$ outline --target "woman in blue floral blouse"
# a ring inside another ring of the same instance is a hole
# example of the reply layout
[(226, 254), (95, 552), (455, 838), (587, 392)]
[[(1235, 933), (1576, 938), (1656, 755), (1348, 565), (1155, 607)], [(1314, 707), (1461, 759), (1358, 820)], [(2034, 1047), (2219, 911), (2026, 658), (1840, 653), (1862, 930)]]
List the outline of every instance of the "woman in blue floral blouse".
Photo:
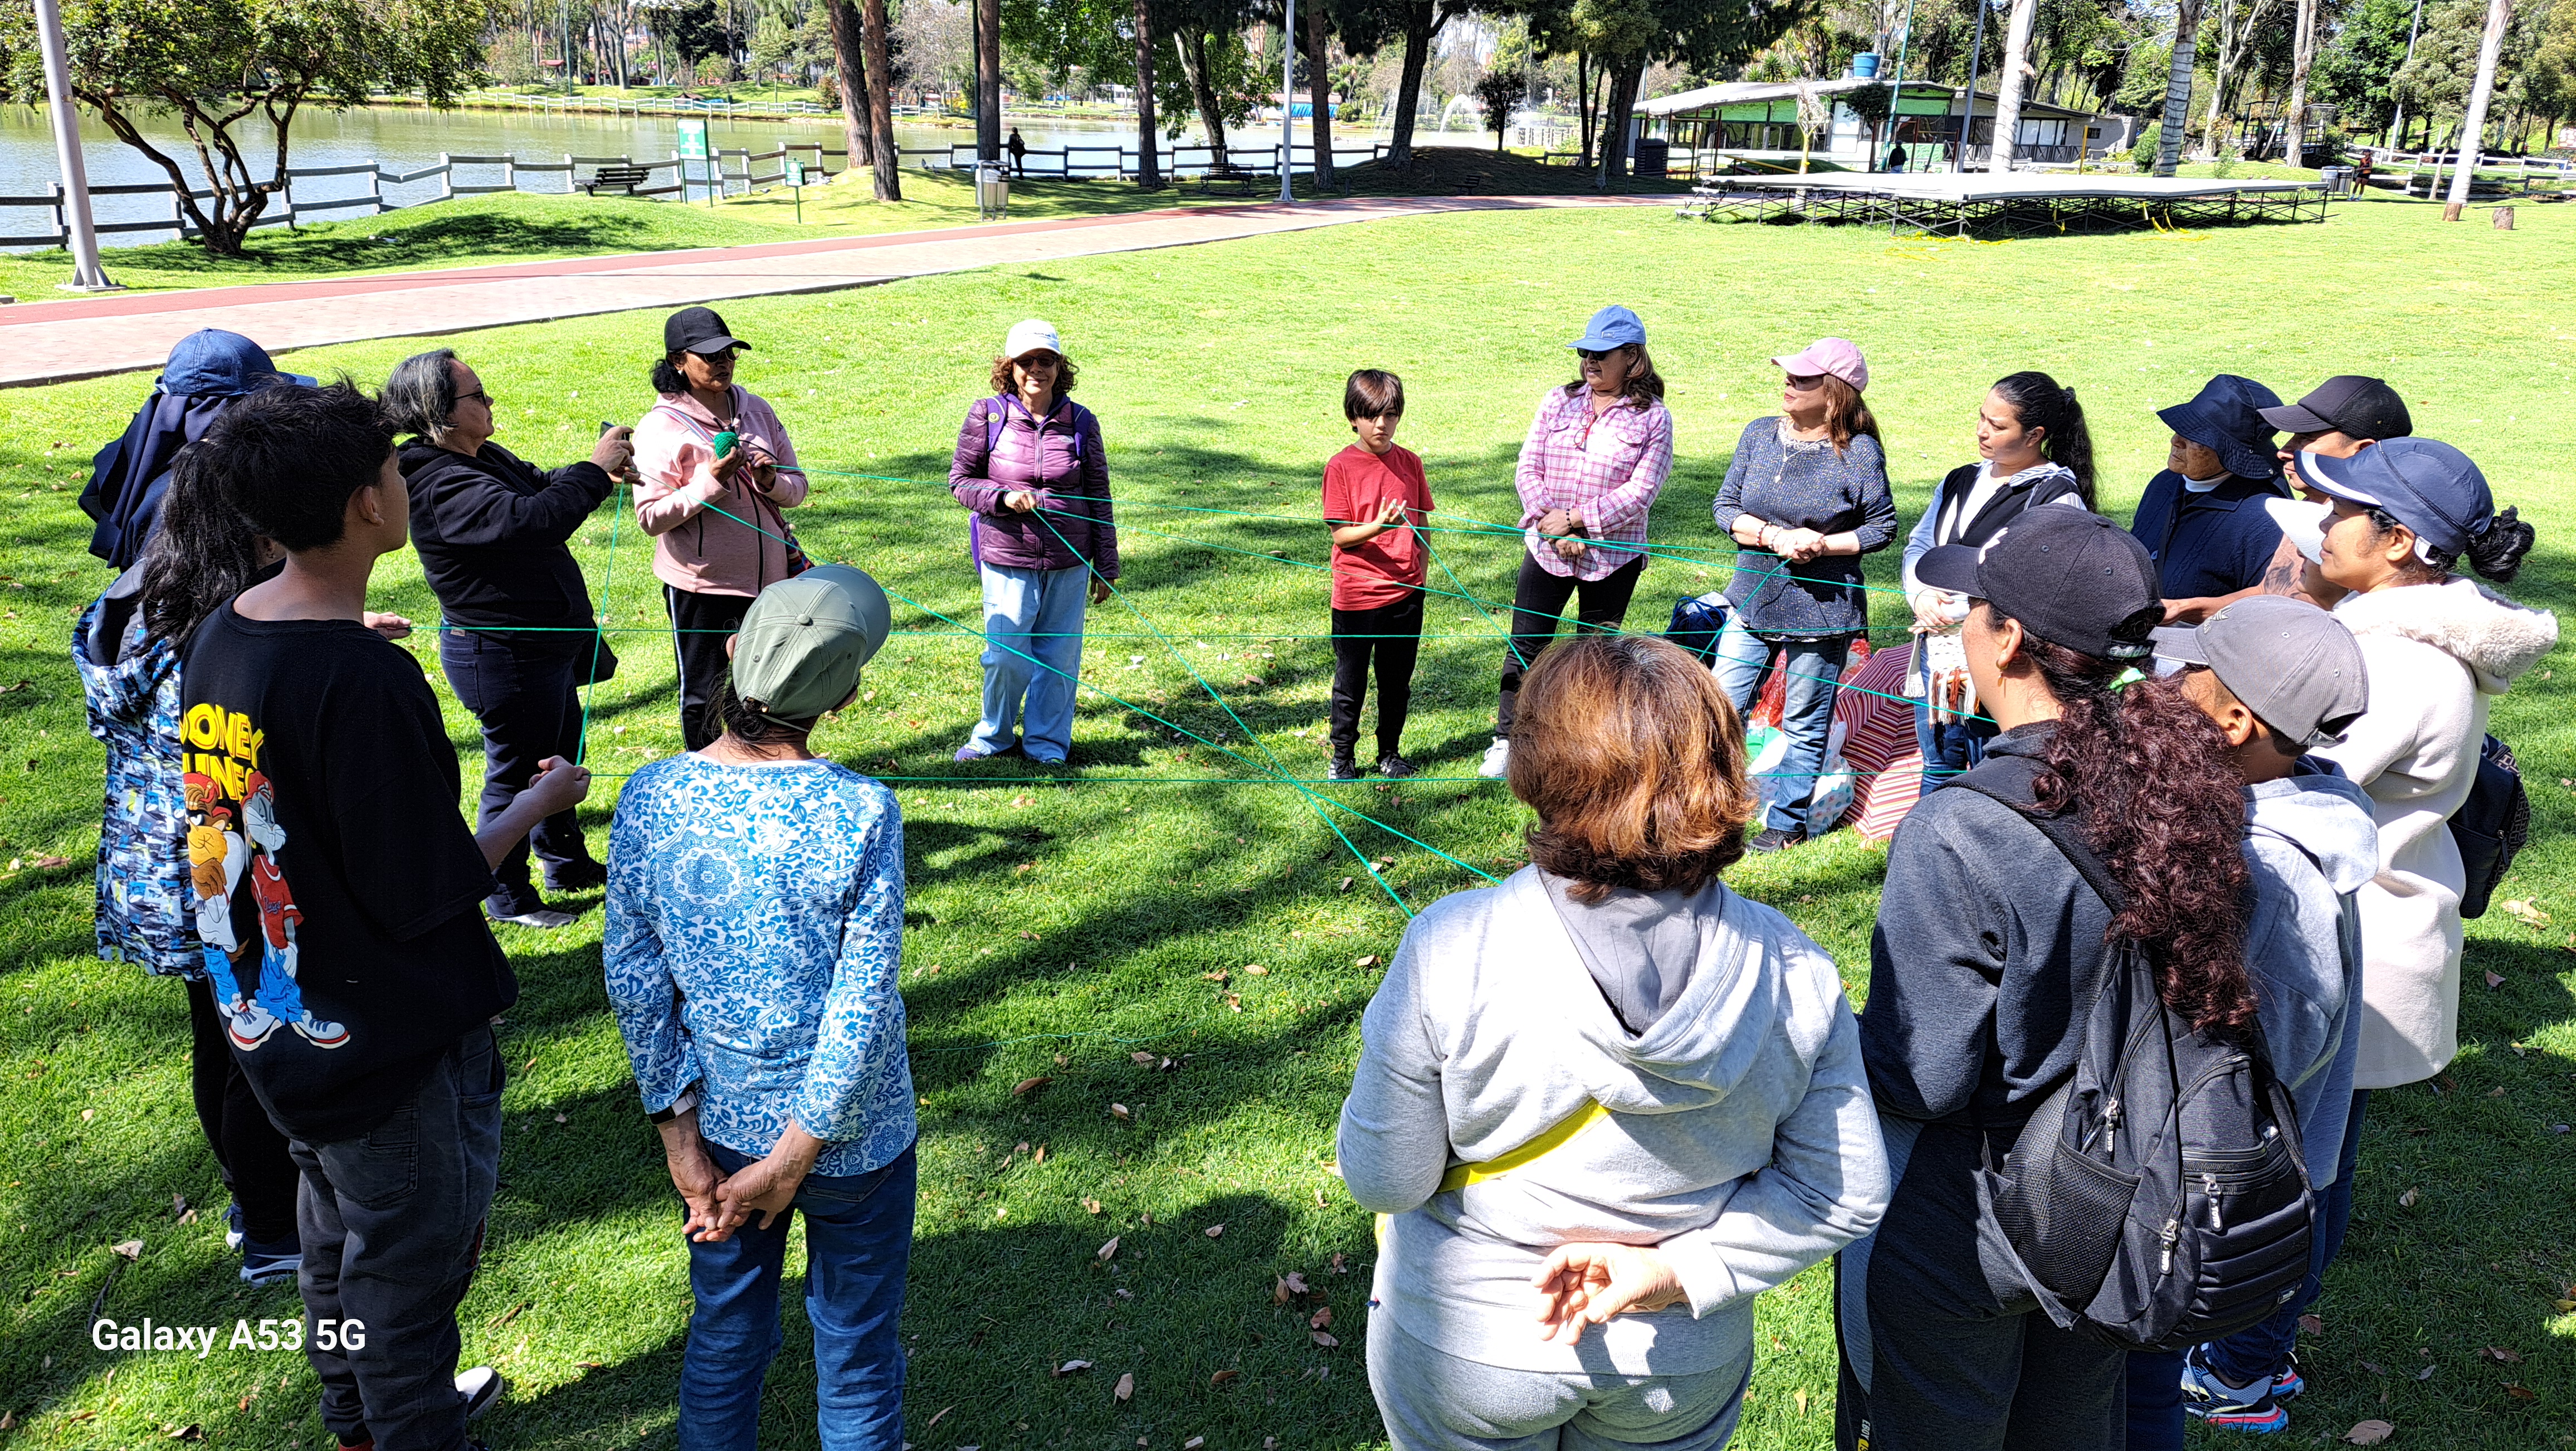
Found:
[(683, 1366), (679, 1424), (684, 1451), (754, 1447), (762, 1379), (780, 1344), (779, 1289), (791, 1210), (806, 1217), (808, 1314), (814, 1330), (822, 1447), (898, 1449), (905, 1360), (897, 1335), (914, 1213), (916, 1124), (898, 982), (904, 895), (902, 826), (891, 791), (807, 749), (817, 719), (854, 698), (861, 668), (885, 639), (890, 615), (883, 591), (859, 570), (826, 565), (765, 588), (728, 644), (733, 659), (719, 704), (725, 732), (704, 750), (648, 764), (623, 789), (611, 831), (605, 959), (608, 992), (685, 1209), (695, 1307)]

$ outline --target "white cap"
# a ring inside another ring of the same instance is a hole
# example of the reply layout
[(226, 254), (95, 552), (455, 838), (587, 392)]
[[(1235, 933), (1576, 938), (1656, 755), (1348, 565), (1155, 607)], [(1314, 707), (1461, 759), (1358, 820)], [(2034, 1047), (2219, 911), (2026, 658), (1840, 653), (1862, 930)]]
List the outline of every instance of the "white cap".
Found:
[(1042, 350), (1054, 352), (1060, 357), (1065, 355), (1055, 325), (1044, 320), (1030, 319), (1016, 324), (1008, 332), (1004, 352), (1005, 357), (1015, 361), (1033, 352)]
[(2264, 500), (2264, 507), (2274, 523), (2310, 563), (2321, 563), (2321, 549), (2325, 523), (2332, 506), (2299, 499), (2286, 499), (2275, 497)]

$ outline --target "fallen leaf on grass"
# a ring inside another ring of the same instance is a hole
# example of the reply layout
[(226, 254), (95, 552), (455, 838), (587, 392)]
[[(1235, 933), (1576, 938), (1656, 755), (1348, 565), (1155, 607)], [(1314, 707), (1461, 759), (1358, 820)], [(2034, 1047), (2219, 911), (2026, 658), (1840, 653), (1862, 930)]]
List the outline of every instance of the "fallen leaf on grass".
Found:
[(200, 1441), (204, 1439), (202, 1427), (194, 1422), (186, 1425), (173, 1428), (168, 1432), (168, 1439), (182, 1441)]
[(576, 1362), (576, 1367), (584, 1370), (605, 1368), (605, 1363), (596, 1361), (585, 1360)]
[(1238, 1378), (1240, 1374), (1239, 1370), (1233, 1369), (1223, 1369), (1213, 1373), (1211, 1377), (1211, 1385), (1222, 1385), (1230, 1382)]
[(2507, 1091), (2504, 1087), (2500, 1086), (2490, 1090), (2486, 1096), (2490, 1098), (2502, 1098), (2507, 1096)]
[(1333, 1320), (1333, 1313), (1329, 1307), (1317, 1309), (1310, 1318), (1310, 1329), (1321, 1330), (1329, 1328)]
[(1051, 1373), (1057, 1378), (1091, 1369), (1094, 1364), (1087, 1360), (1073, 1359), (1063, 1363)]
[(1031, 1165), (1044, 1164), (1048, 1154), (1048, 1147), (1042, 1144), (1037, 1147), (1031, 1159)]
[(2487, 987), (2491, 990), (2499, 988), (2507, 979), (2502, 975), (2490, 969), (2484, 972), (2484, 976)]
[(2297, 1328), (2300, 1333), (2316, 1336), (2323, 1336), (2324, 1326), (2320, 1316), (2312, 1314), (2302, 1314), (2297, 1321)]
[(2390, 1422), (2374, 1419), (2366, 1419), (2355, 1424), (2341, 1439), (2348, 1443), (2358, 1445), (2376, 1445), (2388, 1441), (2396, 1429)]
[(2524, 1358), (2520, 1353), (2503, 1347), (2489, 1346), (2481, 1349), (2478, 1353), (2480, 1357), (2504, 1364), (2520, 1364)]
[[(1230, 980), (1230, 972), (1224, 969), (1218, 969), (1202, 973), (1203, 979), (1220, 984), (1224, 984)], [(1148, 1055), (1136, 1055), (1141, 1061)]]
[(1204, 1436), (1193, 1436), (1184, 1442), (1182, 1451), (1202, 1451), (1206, 1443)]
[(47, 855), (35, 858), (32, 864), (38, 870), (55, 870), (70, 866), (69, 858), (56, 855)]
[(1793, 1394), (1799, 1416), (1804, 1417), (1808, 1412), (1809, 1394), (1805, 1389), (1800, 1389)]
[(1048, 1076), (1038, 1075), (1019, 1081), (1012, 1090), (1013, 1096), (1023, 1096), (1036, 1091), (1049, 1084), (1051, 1080)]
[(1097, 1216), (1103, 1212), (1103, 1207), (1098, 1199), (1086, 1197), (1081, 1202), (1087, 1213)]
[(1114, 1259), (1120, 1244), (1120, 1237), (1112, 1237), (1096, 1251), (1096, 1258), (1104, 1262)]
[(2426, 1365), (2416, 1372), (2412, 1378), (2420, 1382), (2429, 1380), (2435, 1373), (2438, 1367), (2433, 1365)]
[(2562, 1299), (2553, 1302), (2553, 1309), (2560, 1314), (2576, 1313), (2576, 1299)]
[(1292, 1294), (1286, 1279), (1283, 1277), (1274, 1279), (1273, 1300), (1274, 1304), (1283, 1305), (1288, 1303)]
[(1251, 976), (1260, 976), (1267, 975), (1270, 971), (1266, 966), (1259, 964), (1251, 964), (1243, 968), (1244, 973)]
[(929, 1430), (935, 1428), (938, 1423), (954, 1410), (956, 1406), (952, 1405), (935, 1414), (924, 1428), (925, 1433)]
[(2536, 1400), (2536, 1392), (2518, 1383), (2506, 1383), (2504, 1388), (2509, 1395), (2518, 1400)]
[(1310, 1332), (1310, 1339), (1316, 1346), (1327, 1349), (1336, 1348), (1340, 1343), (1337, 1338), (1322, 1330), (1315, 1330)]
[(1071, 1062), (1070, 1057), (1061, 1053), (1054, 1055), (1054, 1064), (1059, 1068), (1069, 1067)]
[(95, 1109), (83, 1109), (80, 1116), (83, 1122), (89, 1122), (94, 1120), (95, 1116)]
[(2550, 915), (2528, 899), (2514, 899), (2498, 904), (2504, 912), (2531, 927), (2544, 927), (2550, 923)]
[(1337, 1274), (1346, 1273), (1346, 1254), (1337, 1251), (1330, 1257), (1329, 1266), (1330, 1272)]
[(1359, 956), (1355, 961), (1355, 966), (1365, 968), (1377, 966), (1380, 960), (1379, 956), (1375, 954)]
[(1355, 879), (1347, 876), (1340, 880), (1337, 891), (1345, 893), (1350, 890)]
[(1132, 1373), (1124, 1373), (1119, 1379), (1113, 1391), (1113, 1399), (1118, 1402), (1126, 1402), (1132, 1399), (1135, 1388), (1135, 1379)]
[(1204, 1232), (1206, 1238), (1213, 1240), (1221, 1237), (1225, 1227), (1222, 1223), (1211, 1224)]
[(2417, 1204), (2421, 1197), (2420, 1190), (2414, 1187), (2410, 1187), (2399, 1195), (2398, 1203), (2402, 1207), (2411, 1208)]
[(1155, 1060), (1155, 1055), (1149, 1052), (1138, 1051), (1130, 1053), (1131, 1061), (1141, 1065), (1151, 1065)]
[(139, 1239), (132, 1239), (111, 1245), (113, 1252), (130, 1260), (138, 1260), (144, 1248), (144, 1242)]
[(1280, 1281), (1292, 1294), (1303, 1295), (1310, 1292), (1308, 1283), (1301, 1272), (1290, 1272)]
[(1132, 1121), (1132, 1113), (1125, 1104), (1112, 1102), (1108, 1107), (1107, 1111), (1110, 1116), (1121, 1121)]

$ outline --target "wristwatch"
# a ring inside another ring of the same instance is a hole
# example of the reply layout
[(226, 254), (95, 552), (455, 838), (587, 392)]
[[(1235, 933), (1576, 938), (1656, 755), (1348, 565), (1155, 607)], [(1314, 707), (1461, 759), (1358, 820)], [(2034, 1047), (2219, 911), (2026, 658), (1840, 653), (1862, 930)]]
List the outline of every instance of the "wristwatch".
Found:
[(700, 1102), (699, 1084), (691, 1084), (668, 1107), (650, 1114), (650, 1121), (657, 1126), (671, 1121), (696, 1109)]

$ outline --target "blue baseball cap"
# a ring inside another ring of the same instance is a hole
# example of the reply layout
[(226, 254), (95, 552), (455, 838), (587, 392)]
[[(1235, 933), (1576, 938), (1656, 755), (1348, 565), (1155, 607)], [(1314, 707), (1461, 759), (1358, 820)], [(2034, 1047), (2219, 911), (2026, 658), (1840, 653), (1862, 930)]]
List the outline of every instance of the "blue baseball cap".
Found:
[(2345, 459), (2303, 450), (2297, 461), (2301, 479), (2334, 498), (2385, 511), (2434, 549), (2456, 556), (2493, 524), (2495, 511), (2490, 488), (2477, 466), (2457, 447), (2427, 438), (2401, 437), (2378, 442)]
[(1611, 305), (1603, 308), (1592, 316), (1584, 336), (1569, 345), (1573, 350), (1606, 351), (1628, 345), (1644, 345), (1647, 340), (1646, 330), (1636, 314), (1625, 306)]

